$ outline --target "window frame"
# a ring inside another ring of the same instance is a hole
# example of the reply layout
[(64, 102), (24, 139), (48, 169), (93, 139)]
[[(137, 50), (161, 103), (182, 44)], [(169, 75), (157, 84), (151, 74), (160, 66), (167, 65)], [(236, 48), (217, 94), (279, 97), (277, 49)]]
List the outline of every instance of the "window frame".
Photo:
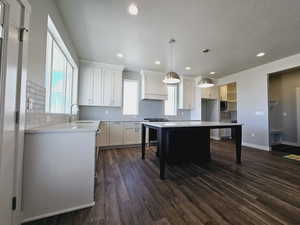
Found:
[[(78, 100), (78, 67), (71, 55), (68, 49), (65, 45), (50, 16), (48, 16), (47, 36), (46, 53), (46, 66), (45, 70), (46, 78), (45, 76), (46, 92), (46, 108), (45, 106), (46, 113), (55, 114), (64, 114), (70, 115), (71, 113), (70, 109), (72, 104), (77, 104)], [(53, 61), (54, 54), (54, 50), (55, 46), (56, 48), (65, 59), (64, 72), (65, 72), (64, 89), (64, 99), (63, 112), (54, 112), (51, 110), (52, 106), (51, 107), (51, 102), (53, 83), (52, 81), (53, 77), (53, 73), (54, 59)], [(71, 77), (71, 81), (67, 79), (69, 79), (69, 68), (72, 68)], [(70, 100), (70, 106), (67, 106), (68, 97)], [(49, 47), (51, 52), (47, 52)], [(76, 115), (76, 113), (72, 112), (72, 115)], [(72, 90), (68, 91), (68, 87)], [(70, 92), (70, 96), (67, 96), (69, 92)], [(47, 42), (51, 41), (51, 43)]]
[[(177, 116), (178, 112), (178, 85), (167, 85), (167, 87), (168, 99), (164, 101), (164, 115), (167, 116)], [(169, 88), (173, 88), (175, 89), (173, 98), (172, 102), (174, 102), (174, 106), (173, 104), (172, 109), (173, 111), (170, 113), (168, 112), (166, 107), (167, 105), (168, 100), (169, 102)]]
[[(139, 115), (139, 81), (135, 79), (125, 79), (127, 78), (123, 79), (123, 100), (122, 98), (123, 102), (122, 113), (124, 116), (135, 116)], [(136, 97), (136, 108), (137, 110), (135, 114), (126, 114), (124, 113), (124, 109), (125, 103), (124, 105), (125, 95), (125, 82), (132, 82), (136, 83), (137, 87), (136, 92), (137, 99)]]

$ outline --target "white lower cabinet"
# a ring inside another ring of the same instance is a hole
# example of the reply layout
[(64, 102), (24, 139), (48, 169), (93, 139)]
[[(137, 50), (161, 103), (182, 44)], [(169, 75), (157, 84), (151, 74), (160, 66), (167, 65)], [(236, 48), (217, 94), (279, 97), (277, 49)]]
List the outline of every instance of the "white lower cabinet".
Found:
[(119, 146), (124, 145), (132, 145), (141, 144), (141, 122), (125, 122), (119, 121), (121, 122), (102, 122), (101, 125), (101, 130), (100, 134), (97, 138), (97, 147)]
[(121, 122), (109, 122), (109, 145), (112, 146), (123, 145), (124, 141), (123, 136), (123, 123)]
[(129, 124), (125, 124), (123, 132), (124, 141), (124, 145), (139, 144), (141, 143), (141, 124), (139, 123), (127, 123)]
[(101, 135), (97, 136), (97, 147), (103, 146), (101, 147), (109, 146), (109, 127), (108, 123), (102, 122), (100, 126), (100, 134)]

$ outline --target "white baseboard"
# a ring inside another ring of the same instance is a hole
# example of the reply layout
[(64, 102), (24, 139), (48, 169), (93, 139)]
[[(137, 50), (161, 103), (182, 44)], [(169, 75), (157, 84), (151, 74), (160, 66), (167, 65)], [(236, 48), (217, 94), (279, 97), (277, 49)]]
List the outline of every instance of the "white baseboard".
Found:
[(271, 151), (271, 148), (268, 146), (258, 145), (244, 142), (241, 144), (244, 146), (253, 148), (262, 150), (267, 151)]
[(92, 202), (92, 203), (84, 205), (83, 205), (76, 207), (66, 209), (57, 211), (56, 212), (48, 213), (33, 217), (28, 218), (23, 220), (23, 223), (25, 223), (41, 219), (57, 215), (67, 213), (69, 212), (78, 210), (86, 208), (93, 207), (95, 204), (95, 202)]
[(281, 141), (281, 144), (293, 146), (298, 147), (300, 147), (300, 145), (298, 143), (285, 141)]

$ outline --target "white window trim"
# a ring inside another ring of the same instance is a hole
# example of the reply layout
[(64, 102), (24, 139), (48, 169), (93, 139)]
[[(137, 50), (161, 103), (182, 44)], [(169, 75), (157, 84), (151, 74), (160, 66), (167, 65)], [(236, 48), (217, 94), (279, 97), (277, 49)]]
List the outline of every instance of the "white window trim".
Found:
[[(48, 72), (46, 67), (46, 90), (48, 89), (48, 91), (46, 91), (46, 111), (48, 113), (59, 115), (69, 115), (71, 112), (58, 113), (54, 112), (56, 113), (51, 112), (51, 99), (52, 82), (53, 56), (53, 48), (54, 50), (53, 43), (57, 45), (61, 52), (65, 57), (68, 63), (72, 66), (73, 70), (72, 80), (71, 95), (71, 104), (77, 104), (78, 100), (78, 67), (71, 55), (69, 51), (59, 33), (53, 21), (50, 16), (51, 15), (48, 15), (48, 19), (47, 36), (49, 32), (53, 42), (51, 44), (51, 59), (50, 72), (49, 70)], [(74, 77), (77, 77), (76, 86), (76, 90), (74, 90), (74, 81), (75, 83)], [(75, 95), (75, 91), (77, 92), (76, 97)], [(76, 113), (72, 112), (74, 116)], [(50, 73), (50, 75), (47, 75), (47, 73)], [(65, 88), (67, 88), (67, 85), (65, 85)], [(66, 104), (65, 106), (65, 112), (66, 110)], [(48, 81), (47, 76), (48, 76), (49, 79)], [(66, 71), (67, 73), (67, 68)], [(66, 89), (65, 92), (66, 94)]]

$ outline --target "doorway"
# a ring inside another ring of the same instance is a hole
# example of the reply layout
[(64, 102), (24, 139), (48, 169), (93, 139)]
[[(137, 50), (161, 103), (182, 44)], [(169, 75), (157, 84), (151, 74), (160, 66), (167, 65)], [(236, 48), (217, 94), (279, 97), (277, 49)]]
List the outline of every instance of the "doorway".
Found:
[(270, 146), (273, 151), (277, 151), (289, 153), (294, 154), (300, 154), (300, 68), (296, 68), (272, 74), (269, 75), (268, 85), (269, 97), (269, 134)]

